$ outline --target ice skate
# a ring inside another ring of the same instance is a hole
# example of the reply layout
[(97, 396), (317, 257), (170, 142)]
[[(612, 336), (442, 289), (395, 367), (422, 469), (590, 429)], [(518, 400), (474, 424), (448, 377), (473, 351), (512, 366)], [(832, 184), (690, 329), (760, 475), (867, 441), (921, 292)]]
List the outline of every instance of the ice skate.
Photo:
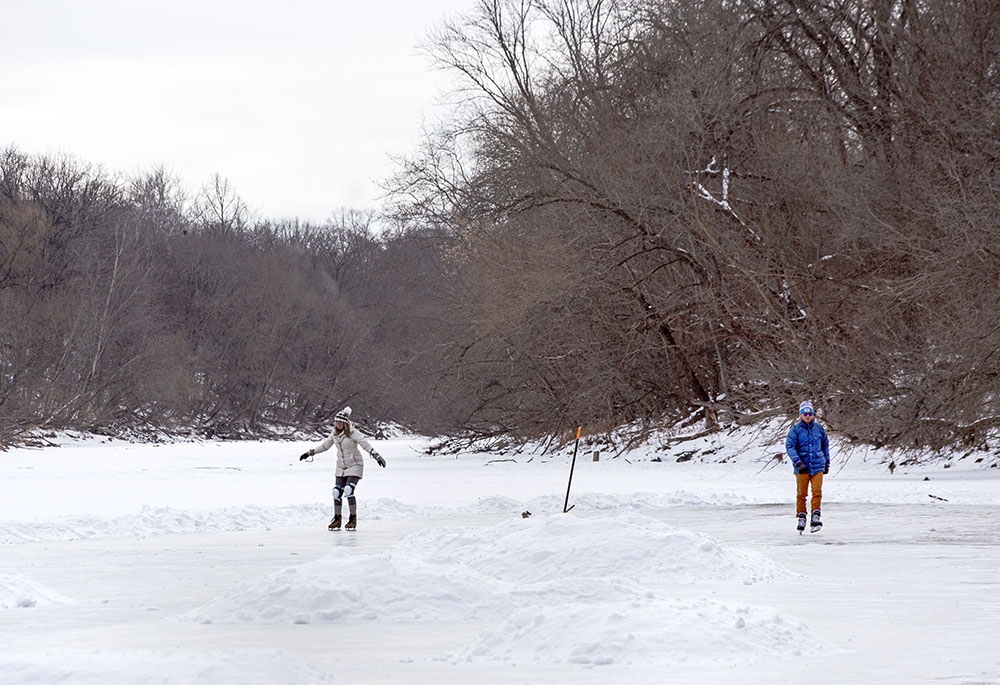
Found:
[(822, 527), (821, 517), (820, 510), (815, 510), (812, 512), (811, 521), (810, 532), (813, 533), (818, 532)]
[(351, 515), (348, 520), (345, 526), (345, 530), (352, 530), (350, 531), (356, 530), (356, 515)]
[(805, 512), (797, 515), (797, 524), (796, 529), (801, 535), (806, 528), (806, 524), (807, 518)]
[(340, 530), (342, 522), (341, 516), (339, 515), (335, 515), (329, 524), (328, 529), (332, 531), (336, 530)]

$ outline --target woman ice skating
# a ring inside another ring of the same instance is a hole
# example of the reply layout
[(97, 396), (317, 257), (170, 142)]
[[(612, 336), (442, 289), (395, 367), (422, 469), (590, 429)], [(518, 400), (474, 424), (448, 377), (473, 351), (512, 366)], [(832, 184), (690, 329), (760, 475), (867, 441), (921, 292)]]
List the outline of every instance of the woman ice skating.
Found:
[(335, 444), (337, 448), (337, 464), (335, 485), (333, 489), (334, 507), (334, 516), (328, 527), (331, 531), (340, 530), (342, 521), (342, 500), (346, 497), (349, 507), (349, 516), (345, 530), (356, 530), (356, 501), (355, 490), (363, 475), (364, 461), (359, 446), (365, 450), (382, 467), (386, 467), (386, 462), (371, 445), (359, 429), (353, 426), (350, 421), (351, 408), (347, 406), (335, 415), (333, 432), (319, 445), (300, 455), (300, 461), (327, 450)]
[(799, 406), (799, 420), (792, 426), (787, 435), (785, 444), (786, 452), (791, 459), (794, 467), (797, 489), (796, 499), (797, 529), (800, 533), (805, 529), (807, 516), (806, 502), (807, 490), (811, 488), (811, 532), (817, 532), (822, 527), (821, 516), (821, 504), (823, 475), (829, 473), (830, 459), (828, 437), (823, 427), (815, 419), (814, 405), (806, 399)]

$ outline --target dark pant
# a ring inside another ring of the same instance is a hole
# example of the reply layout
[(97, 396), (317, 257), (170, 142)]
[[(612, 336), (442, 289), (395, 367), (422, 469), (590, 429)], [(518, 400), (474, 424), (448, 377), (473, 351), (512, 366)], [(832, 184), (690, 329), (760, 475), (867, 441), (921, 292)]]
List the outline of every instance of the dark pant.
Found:
[(342, 508), (342, 499), (346, 497), (349, 505), (350, 515), (355, 517), (356, 513), (356, 498), (354, 493), (357, 485), (361, 478), (357, 476), (337, 476), (333, 490), (334, 503), (336, 516), (340, 516)]

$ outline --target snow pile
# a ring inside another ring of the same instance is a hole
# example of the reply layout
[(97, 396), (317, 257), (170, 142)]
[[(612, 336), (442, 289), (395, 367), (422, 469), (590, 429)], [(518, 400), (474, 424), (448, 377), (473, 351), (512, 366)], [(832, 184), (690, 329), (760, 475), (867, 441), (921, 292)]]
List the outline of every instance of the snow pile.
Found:
[(23, 575), (11, 573), (0, 575), (0, 609), (26, 608), (60, 604), (74, 604), (75, 601)]
[(189, 617), (198, 623), (240, 623), (299, 624), (367, 620), (401, 621), (479, 619), (496, 618), (517, 607), (504, 595), (502, 587), (461, 569), (454, 569), (446, 579), (438, 576), (435, 570), (417, 560), (396, 558), (390, 551), (382, 554), (335, 559), (332, 555), (320, 560), (288, 569), (257, 580), (240, 583)]
[(792, 573), (779, 564), (757, 553), (725, 547), (711, 536), (677, 529), (655, 518), (633, 512), (608, 516), (586, 517), (561, 515), (543, 516), (481, 528), (424, 529), (396, 545), (395, 552), (445, 569), (460, 568), (470, 569), (489, 578), (518, 584), (550, 582), (565, 586), (570, 579), (630, 579), (640, 582), (694, 583), (704, 580), (738, 580), (742, 582), (769, 580)]
[(611, 603), (566, 605), (520, 610), (496, 629), (481, 632), (473, 645), (443, 658), (454, 663), (489, 660), (515, 665), (520, 663), (547, 664), (555, 656), (559, 662), (590, 665), (708, 662), (735, 662), (767, 656), (774, 657), (798, 656), (814, 653), (815, 636), (801, 621), (783, 616), (770, 608), (743, 605), (732, 607), (704, 598), (691, 600), (637, 600), (624, 605)]
[(499, 627), (482, 632), (472, 645), (441, 657), (447, 661), (498, 660), (600, 664), (660, 661), (674, 662), (694, 658), (710, 660), (784, 654), (797, 645), (812, 644), (808, 627), (765, 608), (742, 606), (732, 608), (703, 598), (684, 601), (661, 595), (672, 587), (710, 583), (750, 583), (797, 575), (758, 553), (728, 548), (710, 536), (679, 530), (650, 517), (629, 513), (591, 518), (558, 515), (521, 519), (492, 526), (424, 529), (377, 555), (343, 556), (343, 548), (322, 559), (239, 585), (186, 617), (200, 623), (310, 624), (363, 621), (406, 622), (447, 621), (501, 622)]

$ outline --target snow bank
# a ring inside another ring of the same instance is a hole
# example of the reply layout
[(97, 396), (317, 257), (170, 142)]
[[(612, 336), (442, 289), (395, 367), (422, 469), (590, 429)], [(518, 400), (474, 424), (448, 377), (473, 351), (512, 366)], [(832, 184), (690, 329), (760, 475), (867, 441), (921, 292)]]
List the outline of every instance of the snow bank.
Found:
[[(0, 546), (35, 542), (134, 538), (138, 539), (174, 534), (271, 529), (286, 526), (316, 526), (330, 517), (331, 503), (306, 504), (235, 506), (206, 511), (175, 507), (143, 505), (137, 513), (120, 515), (98, 514), (51, 519), (0, 520)], [(912, 480), (861, 482), (844, 478), (830, 483), (826, 500), (831, 509), (839, 504), (921, 504), (929, 506), (969, 505), (996, 506), (1000, 501), (1000, 490), (994, 480), (982, 479), (971, 483), (959, 480), (938, 480), (928, 483)], [(574, 513), (599, 512), (610, 514), (678, 507), (749, 506), (790, 500), (795, 490), (786, 484), (777, 488), (763, 488), (751, 497), (725, 491), (697, 494), (684, 489), (663, 493), (637, 492), (628, 494), (583, 492), (572, 496)], [(485, 496), (471, 502), (451, 506), (411, 504), (391, 497), (361, 498), (358, 515), (365, 520), (404, 518), (449, 518), (473, 516), (514, 516), (526, 510), (536, 514), (562, 511), (564, 495), (545, 495), (522, 501), (503, 496)]]
[[(455, 506), (435, 506), (407, 504), (392, 498), (379, 498), (361, 501), (366, 517), (425, 516), (441, 517), (459, 515), (513, 514), (525, 510), (543, 512), (563, 511), (565, 494), (554, 494), (535, 497), (525, 501), (497, 495), (481, 497), (474, 501)], [(708, 492), (700, 495), (684, 489), (679, 489), (666, 492), (634, 492), (626, 493), (604, 492), (586, 492), (574, 493), (571, 502), (577, 510), (603, 511), (644, 510), (685, 506), (732, 506), (749, 503), (747, 498), (737, 494), (725, 492)]]
[(194, 511), (165, 507), (143, 506), (138, 514), (118, 516), (91, 516), (77, 517), (64, 521), (14, 521), (0, 522), (0, 545), (42, 541), (93, 539), (142, 538), (166, 534), (261, 529), (285, 525), (301, 525), (314, 523), (328, 515), (329, 507), (317, 504), (275, 507), (255, 505), (208, 511)]
[[(18, 520), (0, 521), (0, 545), (59, 540), (142, 538), (173, 534), (264, 529), (285, 526), (314, 525), (330, 516), (332, 505), (316, 503), (284, 506), (250, 505), (203, 511), (157, 506), (142, 506), (136, 514), (75, 516), (62, 520)], [(404, 517), (449, 517), (471, 515), (510, 515), (526, 510), (540, 512), (562, 510), (563, 502), (557, 495), (532, 498), (525, 502), (501, 496), (488, 496), (460, 506), (419, 506), (384, 497), (361, 501), (359, 512), (362, 518), (369, 520)], [(673, 493), (583, 494), (573, 500), (579, 510), (613, 511), (649, 509), (678, 506), (698, 506), (718, 503), (733, 504), (738, 497), (699, 496), (679, 490)]]
[(570, 514), (520, 519), (488, 527), (451, 527), (421, 530), (378, 555), (344, 556), (343, 548), (323, 559), (238, 585), (186, 618), (199, 623), (307, 624), (364, 621), (503, 621), (498, 628), (482, 632), (472, 645), (439, 658), (455, 662), (479, 659), (600, 664), (653, 660), (678, 661), (700, 655), (709, 660), (786, 652), (792, 644), (809, 644), (808, 628), (767, 608), (729, 607), (704, 599), (685, 601), (661, 596), (665, 587), (713, 582), (747, 584), (797, 575), (758, 553), (729, 548), (708, 535), (679, 530), (651, 517), (627, 513), (584, 518)]
[(75, 600), (68, 598), (28, 577), (18, 574), (5, 574), (0, 576), (0, 609), (26, 608), (62, 604), (75, 604)]

